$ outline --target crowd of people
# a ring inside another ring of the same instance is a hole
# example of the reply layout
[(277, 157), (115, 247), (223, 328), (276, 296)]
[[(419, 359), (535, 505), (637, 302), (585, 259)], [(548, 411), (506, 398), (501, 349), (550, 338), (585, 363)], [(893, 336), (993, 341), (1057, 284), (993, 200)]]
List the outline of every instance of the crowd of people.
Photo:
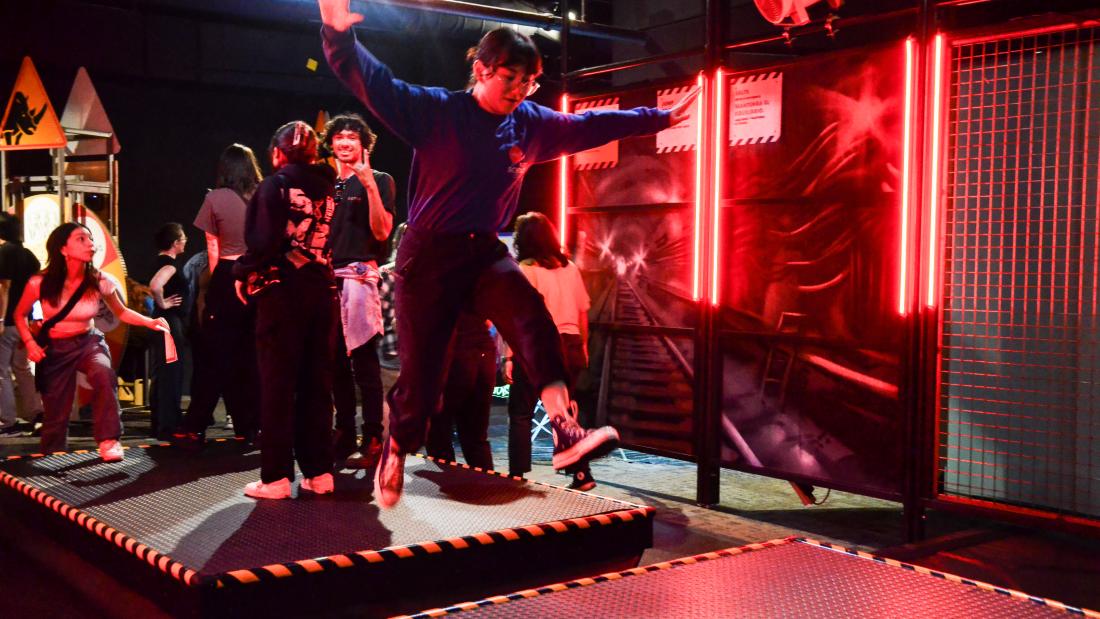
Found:
[[(11, 297), (0, 342), (0, 436), (13, 418), (12, 374), (27, 396), (28, 361), (36, 363), (41, 404), (24, 396), (23, 409), (43, 413), (42, 449), (62, 451), (77, 370), (92, 382), (95, 436), (104, 460), (122, 459), (118, 402), (109, 353), (91, 318), (102, 301), (125, 322), (165, 332), (172, 337), (152, 338), (152, 434), (184, 447), (201, 448), (220, 397), (239, 437), (261, 448), (261, 478), (246, 485), (244, 494), (259, 499), (288, 499), (298, 468), (303, 492), (333, 493), (335, 467), (374, 468), (374, 498), (381, 507), (392, 507), (402, 497), (405, 455), (425, 447), (429, 455), (453, 461), (455, 431), (467, 463), (486, 470), (494, 467), (487, 434), (490, 405), (499, 367), (513, 386), (509, 409), (509, 470), (518, 477), (531, 470), (531, 416), (540, 405), (554, 430), (554, 468), (572, 474), (576, 490), (594, 487), (589, 462), (613, 449), (619, 438), (613, 427), (582, 429), (570, 393), (587, 361), (587, 295), (579, 271), (566, 255), (548, 218), (533, 212), (515, 221), (516, 257), (496, 236), (516, 218), (521, 184), (529, 166), (630, 136), (655, 133), (685, 118), (695, 92), (671, 108), (562, 114), (526, 100), (539, 86), (542, 59), (530, 38), (506, 27), (488, 32), (468, 55), (471, 68), (468, 90), (452, 91), (401, 82), (358, 41), (350, 28), (363, 18), (349, 10), (349, 0), (320, 0), (323, 48), (334, 73), (384, 127), (412, 147), (407, 219), (394, 234), (396, 186), (391, 175), (372, 169), (370, 155), (378, 138), (360, 115), (348, 113), (333, 117), (320, 136), (304, 121), (291, 121), (274, 131), (267, 153), (273, 173), (263, 179), (253, 151), (237, 143), (226, 148), (217, 163), (216, 188), (208, 193), (193, 223), (206, 239), (205, 257), (178, 264), (189, 240), (181, 224), (168, 223), (156, 233), (157, 267), (149, 283), (154, 305), (149, 317), (125, 308), (111, 281), (93, 268), (91, 237), (80, 224), (65, 224), (50, 235), (48, 264), (42, 272), (0, 223), (0, 308)], [(171, 349), (189, 333), (194, 351), (190, 406), (181, 412), (184, 374)], [(383, 395), (381, 366), (400, 366), (396, 384)], [(44, 323), (33, 335), (28, 314), (40, 299)], [(508, 343), (501, 358), (491, 333)]]

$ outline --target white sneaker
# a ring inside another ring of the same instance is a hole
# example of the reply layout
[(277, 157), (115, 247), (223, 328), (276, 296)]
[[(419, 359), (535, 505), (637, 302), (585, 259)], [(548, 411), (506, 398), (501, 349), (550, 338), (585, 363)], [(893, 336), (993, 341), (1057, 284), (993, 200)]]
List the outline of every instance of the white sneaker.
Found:
[(117, 462), (124, 459), (124, 450), (120, 443), (116, 440), (105, 440), (98, 444), (99, 454), (104, 462)]
[(244, 491), (245, 495), (253, 498), (264, 499), (286, 499), (291, 497), (291, 484), (288, 478), (285, 478), (266, 484), (261, 481), (251, 482), (246, 485)]
[(304, 478), (299, 486), (301, 490), (320, 495), (333, 493), (334, 489), (334, 479), (332, 473), (326, 473), (310, 478)]

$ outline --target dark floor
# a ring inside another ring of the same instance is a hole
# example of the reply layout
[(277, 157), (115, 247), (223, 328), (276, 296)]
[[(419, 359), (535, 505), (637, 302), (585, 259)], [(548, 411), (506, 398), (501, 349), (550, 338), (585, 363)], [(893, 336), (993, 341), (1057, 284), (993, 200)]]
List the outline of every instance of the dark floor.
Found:
[[(618, 451), (592, 465), (599, 484), (594, 493), (657, 507), (653, 546), (642, 558), (644, 564), (745, 544), (796, 535), (837, 543), (1086, 608), (1100, 609), (1100, 540), (1011, 526), (997, 522), (938, 512), (928, 513), (927, 539), (919, 544), (904, 544), (901, 507), (896, 503), (833, 491), (822, 504), (805, 508), (786, 482), (733, 471), (722, 471), (720, 505), (707, 509), (694, 504), (695, 468), (692, 464), (629, 451)], [(33, 594), (49, 576), (29, 560), (0, 551), (0, 589), (6, 611), (17, 611), (12, 617), (71, 611), (85, 617), (89, 611), (73, 596), (52, 593), (45, 599)], [(536, 440), (532, 479), (565, 486), (569, 479), (554, 473), (550, 465), (551, 442), (545, 433)], [(506, 441), (507, 414), (500, 405), (493, 412), (490, 434), (497, 469), (507, 470)], [(148, 442), (148, 414), (138, 409), (124, 413), (126, 445)], [(36, 438), (0, 438), (0, 456), (36, 452)], [(89, 422), (73, 422), (69, 448), (93, 448)], [(210, 435), (230, 435), (220, 422)], [(17, 609), (10, 606), (11, 600), (19, 600)]]

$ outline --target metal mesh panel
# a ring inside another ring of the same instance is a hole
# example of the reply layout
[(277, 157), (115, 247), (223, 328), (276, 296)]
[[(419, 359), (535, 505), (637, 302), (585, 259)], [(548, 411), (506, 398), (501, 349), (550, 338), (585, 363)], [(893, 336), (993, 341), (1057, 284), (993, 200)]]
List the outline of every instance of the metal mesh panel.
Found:
[(1093, 27), (956, 46), (951, 60), (948, 111), (947, 195), (944, 226), (943, 287), (939, 414), (940, 477), (942, 493), (1093, 516), (1100, 515), (1100, 440), (1100, 417), (1097, 413), (1098, 386), (1097, 267), (1100, 245), (1097, 217), (1100, 199), (1100, 58), (1097, 54), (1098, 30)]

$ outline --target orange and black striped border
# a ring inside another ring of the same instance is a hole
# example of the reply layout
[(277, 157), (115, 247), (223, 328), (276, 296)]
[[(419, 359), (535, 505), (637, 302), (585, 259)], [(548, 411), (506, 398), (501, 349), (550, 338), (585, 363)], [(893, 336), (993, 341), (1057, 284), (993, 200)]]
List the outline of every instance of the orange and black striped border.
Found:
[[(201, 584), (203, 580), (198, 572), (167, 556), (76, 508), (26, 483), (18, 478), (0, 470), (0, 483), (6, 485), (109, 542), (130, 553), (137, 558), (187, 586), (193, 586)], [(29, 456), (8, 456), (4, 461), (39, 458), (54, 454), (33, 454)], [(71, 452), (58, 453), (85, 454), (92, 450), (78, 450)], [(137, 448), (147, 448), (152, 445), (141, 445)]]
[[(479, 533), (462, 537), (390, 547), (379, 550), (366, 550), (320, 558), (301, 560), (230, 571), (222, 574), (205, 576), (84, 513), (80, 510), (33, 487), (6, 472), (0, 471), (0, 482), (7, 485), (127, 551), (184, 584), (190, 586), (210, 585), (217, 588), (255, 583), (297, 575), (322, 572), (407, 558), (428, 556), (445, 552), (589, 529), (596, 527), (653, 519), (656, 510), (652, 507), (636, 505), (616, 499), (603, 499), (628, 506), (625, 510)], [(53, 454), (33, 454), (29, 456), (9, 456), (6, 460), (44, 457), (50, 455), (91, 453), (91, 449)], [(463, 465), (433, 459), (434, 461), (504, 477), (508, 477), (492, 471), (484, 471)], [(131, 446), (135, 448), (171, 447), (170, 443)], [(563, 491), (576, 492), (564, 488), (528, 481)], [(211, 439), (215, 442), (235, 441), (240, 439)]]
[(841, 552), (856, 557), (949, 581), (954, 583), (976, 587), (980, 589), (1011, 597), (1016, 599), (1050, 607), (1073, 614), (1096, 619), (1100, 619), (1100, 614), (1096, 611), (1070, 606), (1055, 600), (1035, 596), (1015, 590), (997, 586), (977, 580), (965, 578), (952, 574), (934, 570), (830, 543), (807, 538), (794, 538), (793, 541)]
[[(535, 589), (528, 589), (501, 596), (496, 596), (473, 602), (466, 602), (443, 608), (439, 608), (422, 611), (413, 615), (405, 615), (392, 619), (422, 619), (435, 618), (488, 606), (497, 605), (513, 601), (532, 598), (547, 594), (605, 582), (618, 580), (627, 577), (662, 571), (685, 565), (689, 565), (709, 560), (734, 556), (753, 551), (766, 549), (791, 543), (796, 538), (792, 537), (711, 552), (635, 568), (619, 572), (604, 573), (598, 576), (579, 579), (567, 582), (548, 585)], [(593, 613), (598, 617), (598, 609), (593, 609)]]
[[(216, 577), (218, 587), (252, 583), (301, 574), (327, 571), (408, 558), (421, 557), (474, 547), (541, 537), (621, 523), (653, 519), (656, 511), (653, 507), (637, 505), (616, 499), (597, 497), (607, 501), (624, 505), (629, 509), (600, 514), (479, 533), (462, 537), (390, 547), (380, 550), (367, 550), (321, 558), (274, 564), (261, 567), (231, 571)], [(479, 468), (417, 454), (412, 454), (425, 460), (548, 487), (567, 492), (575, 491)]]

